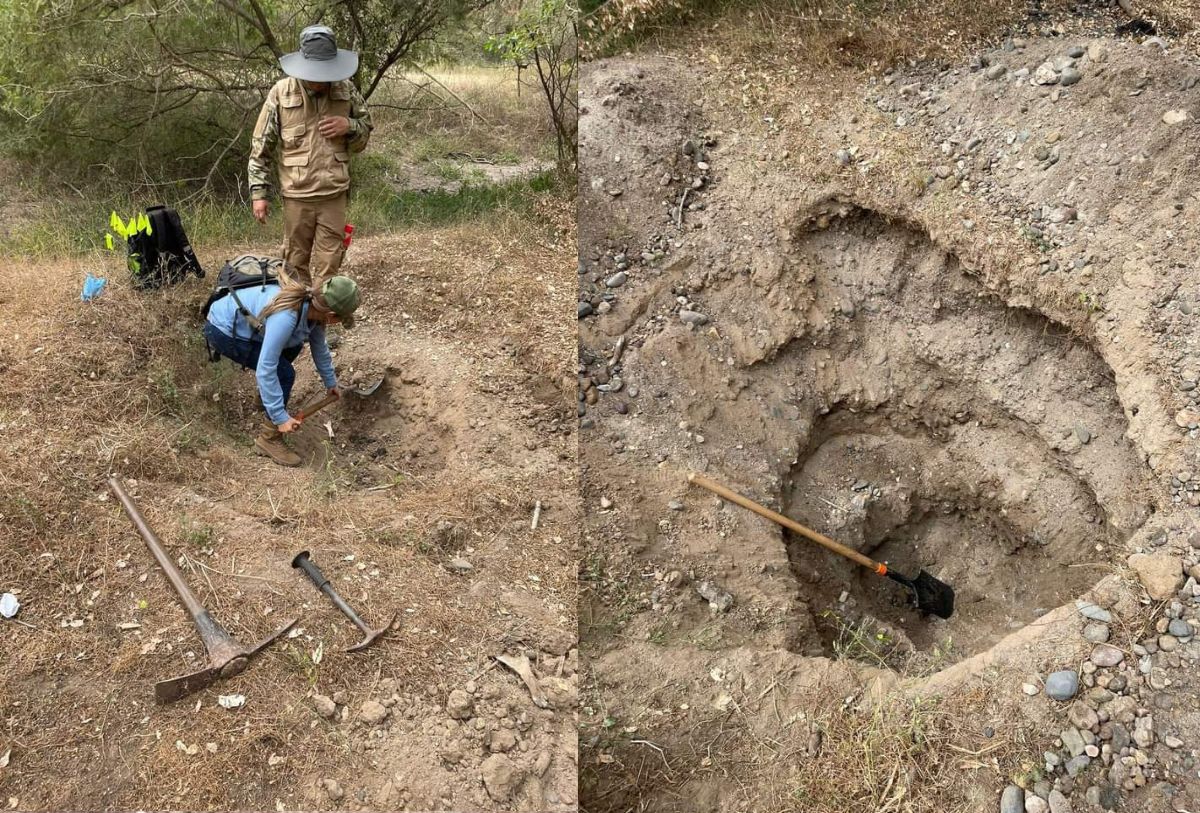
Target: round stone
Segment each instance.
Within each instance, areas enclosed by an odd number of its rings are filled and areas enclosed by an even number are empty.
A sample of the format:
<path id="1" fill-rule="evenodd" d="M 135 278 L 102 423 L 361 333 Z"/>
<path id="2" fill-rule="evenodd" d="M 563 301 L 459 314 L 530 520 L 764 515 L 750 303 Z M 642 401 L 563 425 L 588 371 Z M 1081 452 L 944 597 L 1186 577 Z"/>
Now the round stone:
<path id="1" fill-rule="evenodd" d="M 1121 650 L 1106 644 L 1100 644 L 1093 649 L 1090 660 L 1097 666 L 1103 668 L 1115 666 L 1123 661 L 1125 655 Z"/>
<path id="2" fill-rule="evenodd" d="M 1009 785 L 1003 791 L 1000 802 L 1000 813 L 1024 813 L 1025 807 L 1025 795 L 1023 790 L 1019 786 L 1013 785 Z"/>
<path id="3" fill-rule="evenodd" d="M 1077 693 L 1079 688 L 1079 678 L 1077 672 L 1073 670 L 1061 670 L 1051 674 L 1046 678 L 1044 690 L 1047 696 L 1060 702 L 1070 701 Z"/>

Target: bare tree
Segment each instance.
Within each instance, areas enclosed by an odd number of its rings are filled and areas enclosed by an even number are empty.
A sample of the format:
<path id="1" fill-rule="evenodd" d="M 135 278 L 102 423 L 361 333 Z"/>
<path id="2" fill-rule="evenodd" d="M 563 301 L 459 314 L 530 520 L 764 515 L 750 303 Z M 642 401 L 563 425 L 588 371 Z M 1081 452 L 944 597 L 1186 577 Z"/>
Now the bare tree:
<path id="1" fill-rule="evenodd" d="M 555 131 L 559 166 L 572 171 L 576 170 L 578 146 L 578 107 L 577 94 L 578 32 L 576 24 L 578 10 L 572 0 L 541 0 L 538 5 L 524 14 L 505 34 L 492 38 L 487 49 L 516 65 L 519 74 L 532 63 L 548 106 Z"/>

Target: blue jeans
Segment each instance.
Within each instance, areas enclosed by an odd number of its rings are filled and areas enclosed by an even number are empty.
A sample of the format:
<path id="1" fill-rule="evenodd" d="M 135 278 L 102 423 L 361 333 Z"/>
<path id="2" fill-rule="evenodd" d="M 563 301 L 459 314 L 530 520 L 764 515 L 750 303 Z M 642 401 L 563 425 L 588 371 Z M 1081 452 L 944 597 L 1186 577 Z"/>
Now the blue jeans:
<path id="1" fill-rule="evenodd" d="M 229 337 L 207 321 L 202 332 L 208 345 L 222 356 L 249 370 L 256 370 L 262 346 L 261 342 Z M 295 378 L 293 363 L 303 350 L 303 345 L 292 348 L 285 348 L 280 357 L 277 369 L 280 386 L 283 393 L 285 408 L 289 401 Z"/>

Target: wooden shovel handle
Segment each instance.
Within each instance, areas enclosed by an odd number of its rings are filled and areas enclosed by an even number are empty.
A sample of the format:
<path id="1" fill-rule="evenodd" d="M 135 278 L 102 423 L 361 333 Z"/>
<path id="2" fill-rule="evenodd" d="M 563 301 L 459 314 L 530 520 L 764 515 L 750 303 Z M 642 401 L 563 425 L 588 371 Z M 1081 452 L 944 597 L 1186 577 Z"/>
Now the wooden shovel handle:
<path id="1" fill-rule="evenodd" d="M 704 488 L 726 500 L 734 503 L 797 533 L 840 555 L 874 571 L 880 575 L 887 575 L 887 565 L 876 562 L 863 554 L 811 529 L 748 498 L 723 486 L 699 473 L 688 473 L 688 481 Z"/>
<path id="2" fill-rule="evenodd" d="M 306 418 L 310 417 L 321 409 L 333 402 L 339 400 L 339 395 L 327 394 L 323 399 L 311 405 L 300 410 L 296 417 L 298 421 L 303 422 Z"/>

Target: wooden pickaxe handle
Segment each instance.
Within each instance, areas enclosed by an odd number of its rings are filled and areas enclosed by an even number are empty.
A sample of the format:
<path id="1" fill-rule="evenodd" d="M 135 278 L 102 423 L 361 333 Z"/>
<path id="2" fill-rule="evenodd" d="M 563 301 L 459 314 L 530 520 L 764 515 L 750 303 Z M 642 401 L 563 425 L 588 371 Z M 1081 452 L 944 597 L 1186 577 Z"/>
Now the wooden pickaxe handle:
<path id="1" fill-rule="evenodd" d="M 877 562 L 857 551 L 842 544 L 760 504 L 698 473 L 693 472 L 688 474 L 688 481 L 708 490 L 724 499 L 734 503 L 795 532 L 818 544 L 871 570 L 880 575 L 887 575 L 887 565 Z"/>
<path id="2" fill-rule="evenodd" d="M 296 420 L 302 423 L 307 418 L 311 416 L 326 406 L 340 399 L 340 396 L 335 394 L 327 394 L 324 398 L 309 406 L 303 408 L 296 414 Z"/>

